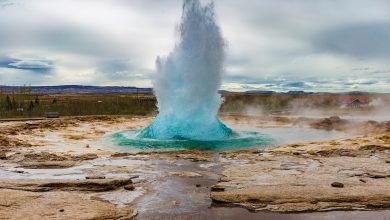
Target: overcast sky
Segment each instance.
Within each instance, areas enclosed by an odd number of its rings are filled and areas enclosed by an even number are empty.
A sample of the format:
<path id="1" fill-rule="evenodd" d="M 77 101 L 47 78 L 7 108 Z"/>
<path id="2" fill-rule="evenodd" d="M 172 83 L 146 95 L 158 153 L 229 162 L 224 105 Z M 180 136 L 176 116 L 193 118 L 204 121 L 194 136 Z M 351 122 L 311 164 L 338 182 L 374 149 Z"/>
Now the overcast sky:
<path id="1" fill-rule="evenodd" d="M 268 90 L 283 91 L 294 90 L 317 91 L 360 91 L 390 92 L 390 1 L 384 0 L 215 0 L 217 18 L 228 44 L 226 64 L 222 88 L 230 90 Z M 175 44 L 175 28 L 180 18 L 182 4 L 181 0 L 8 0 L 0 0 L 0 85 L 59 85 L 70 84 L 93 85 L 112 85 L 150 87 L 155 69 L 154 62 L 158 55 L 167 55 Z"/>

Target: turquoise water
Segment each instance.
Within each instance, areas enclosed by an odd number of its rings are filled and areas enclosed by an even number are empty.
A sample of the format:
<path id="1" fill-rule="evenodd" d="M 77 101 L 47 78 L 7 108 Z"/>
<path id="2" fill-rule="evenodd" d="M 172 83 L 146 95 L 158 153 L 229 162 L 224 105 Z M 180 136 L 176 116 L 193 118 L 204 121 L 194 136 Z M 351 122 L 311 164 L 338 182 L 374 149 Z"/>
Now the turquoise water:
<path id="1" fill-rule="evenodd" d="M 198 150 L 217 151 L 221 151 L 225 150 L 256 147 L 257 148 L 263 148 L 273 146 L 274 140 L 267 135 L 256 132 L 250 132 L 246 131 L 234 132 L 228 137 L 223 139 L 211 140 L 176 139 L 160 139 L 146 138 L 141 136 L 143 130 L 129 130 L 116 133 L 110 137 L 113 143 L 113 149 L 119 151 L 157 151 L 180 150 L 194 149 Z"/>
<path id="2" fill-rule="evenodd" d="M 167 115 L 159 114 L 154 120 L 148 127 L 139 132 L 138 136 L 139 138 L 148 139 L 171 140 L 171 139 L 182 140 L 200 140 L 205 141 L 224 140 L 227 138 L 234 136 L 233 131 L 220 121 L 217 117 L 213 117 L 212 120 L 208 119 L 195 120 L 194 118 L 183 120 L 178 119 L 175 115 Z"/>
<path id="3" fill-rule="evenodd" d="M 156 72 L 154 76 L 153 87 L 158 103 L 158 115 L 150 125 L 139 136 L 143 138 L 130 137 L 130 143 L 140 142 L 149 146 L 171 144 L 173 142 L 149 140 L 154 139 L 164 140 L 171 139 L 179 139 L 179 141 L 174 141 L 173 144 L 188 146 L 200 144 L 209 145 L 227 145 L 224 140 L 232 136 L 232 131 L 218 119 L 217 115 L 221 102 L 221 97 L 219 93 L 224 66 L 226 42 L 216 21 L 213 2 L 203 5 L 200 0 L 184 0 L 181 19 L 177 27 L 177 37 L 175 46 L 168 55 L 156 58 Z M 190 140 L 202 140 L 208 142 L 190 141 Z M 216 142 L 212 140 L 221 140 Z"/>

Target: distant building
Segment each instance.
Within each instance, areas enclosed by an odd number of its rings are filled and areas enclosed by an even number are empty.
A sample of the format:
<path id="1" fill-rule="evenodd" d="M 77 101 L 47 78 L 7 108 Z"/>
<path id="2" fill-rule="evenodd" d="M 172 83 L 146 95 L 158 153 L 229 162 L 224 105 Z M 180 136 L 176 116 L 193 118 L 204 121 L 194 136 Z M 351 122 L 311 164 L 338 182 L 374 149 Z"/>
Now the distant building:
<path id="1" fill-rule="evenodd" d="M 360 108 L 362 104 L 362 102 L 358 99 L 356 99 L 354 100 L 347 105 L 347 107 L 352 108 Z"/>
<path id="2" fill-rule="evenodd" d="M 341 107 L 354 108 L 360 108 L 364 106 L 367 106 L 369 102 L 368 98 L 364 96 L 360 96 L 359 98 L 355 97 L 351 96 L 353 97 L 344 97 L 341 101 L 340 103 Z"/>

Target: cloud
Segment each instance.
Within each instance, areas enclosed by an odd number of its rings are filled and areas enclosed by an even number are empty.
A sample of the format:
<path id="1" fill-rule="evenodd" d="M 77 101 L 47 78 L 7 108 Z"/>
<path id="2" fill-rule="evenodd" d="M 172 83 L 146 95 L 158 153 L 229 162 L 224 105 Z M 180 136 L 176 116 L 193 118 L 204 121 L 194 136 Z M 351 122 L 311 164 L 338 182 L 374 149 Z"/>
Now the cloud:
<path id="1" fill-rule="evenodd" d="M 17 4 L 13 1 L 11 0 L 0 0 L 0 9 L 1 7 L 4 8 L 9 7 Z"/>
<path id="2" fill-rule="evenodd" d="M 2 67 L 9 68 L 8 64 L 12 63 L 17 61 L 18 60 L 8 57 L 0 57 L 0 68 Z"/>
<path id="3" fill-rule="evenodd" d="M 53 62 L 49 60 L 41 59 L 19 59 L 4 57 L 6 58 L 0 58 L 0 68 L 10 68 L 24 70 L 28 70 L 32 72 L 41 73 L 49 73 L 54 67 Z"/>
<path id="4" fill-rule="evenodd" d="M 290 82 L 283 85 L 286 87 L 297 88 L 309 88 L 311 87 L 304 82 Z"/>
<path id="5" fill-rule="evenodd" d="M 390 59 L 390 20 L 387 22 L 361 24 L 357 24 L 349 26 L 335 28 L 318 33 L 314 42 L 316 48 L 322 51 L 346 54 L 357 58 L 370 59 L 380 58 L 385 59 Z"/>
<path id="6" fill-rule="evenodd" d="M 20 61 L 9 63 L 8 66 L 19 69 L 32 70 L 49 70 L 53 68 L 52 63 L 48 61 L 36 60 L 20 60 Z"/>
<path id="7" fill-rule="evenodd" d="M 97 71 L 101 73 L 110 77 L 114 77 L 118 79 L 125 79 L 129 77 L 131 73 L 135 70 L 135 67 L 131 64 L 130 60 L 120 59 L 113 59 L 111 60 L 105 60 L 98 64 L 98 69 Z"/>
<path id="8" fill-rule="evenodd" d="M 243 2 L 234 0 L 215 0 L 216 15 L 224 36 L 228 43 L 225 72 L 223 84 L 224 89 L 239 90 L 247 88 L 284 91 L 297 89 L 317 91 L 347 91 L 356 86 L 363 90 L 372 91 L 390 91 L 389 71 L 390 45 L 389 29 L 390 25 L 390 2 L 386 0 L 320 0 L 316 1 L 308 0 L 293 1 L 279 0 L 247 0 Z M 180 19 L 182 0 L 166 0 L 162 1 L 148 0 L 82 0 L 0 0 L 0 51 L 6 58 L 0 58 L 0 83 L 17 84 L 21 83 L 47 85 L 62 84 L 117 85 L 129 86 L 133 85 L 150 86 L 155 68 L 154 63 L 156 56 L 167 56 L 175 44 L 175 27 Z"/>

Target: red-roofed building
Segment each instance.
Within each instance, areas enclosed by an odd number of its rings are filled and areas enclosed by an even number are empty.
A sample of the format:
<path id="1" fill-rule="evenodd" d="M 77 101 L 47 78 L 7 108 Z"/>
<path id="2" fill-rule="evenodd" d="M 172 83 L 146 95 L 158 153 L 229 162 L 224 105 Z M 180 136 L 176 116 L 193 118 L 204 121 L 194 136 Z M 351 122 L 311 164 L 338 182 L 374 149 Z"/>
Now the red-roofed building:
<path id="1" fill-rule="evenodd" d="M 355 97 L 344 97 L 341 102 L 341 105 L 350 108 L 360 108 L 364 105 L 367 105 L 369 102 L 367 97 L 361 97 L 357 98 Z"/>

